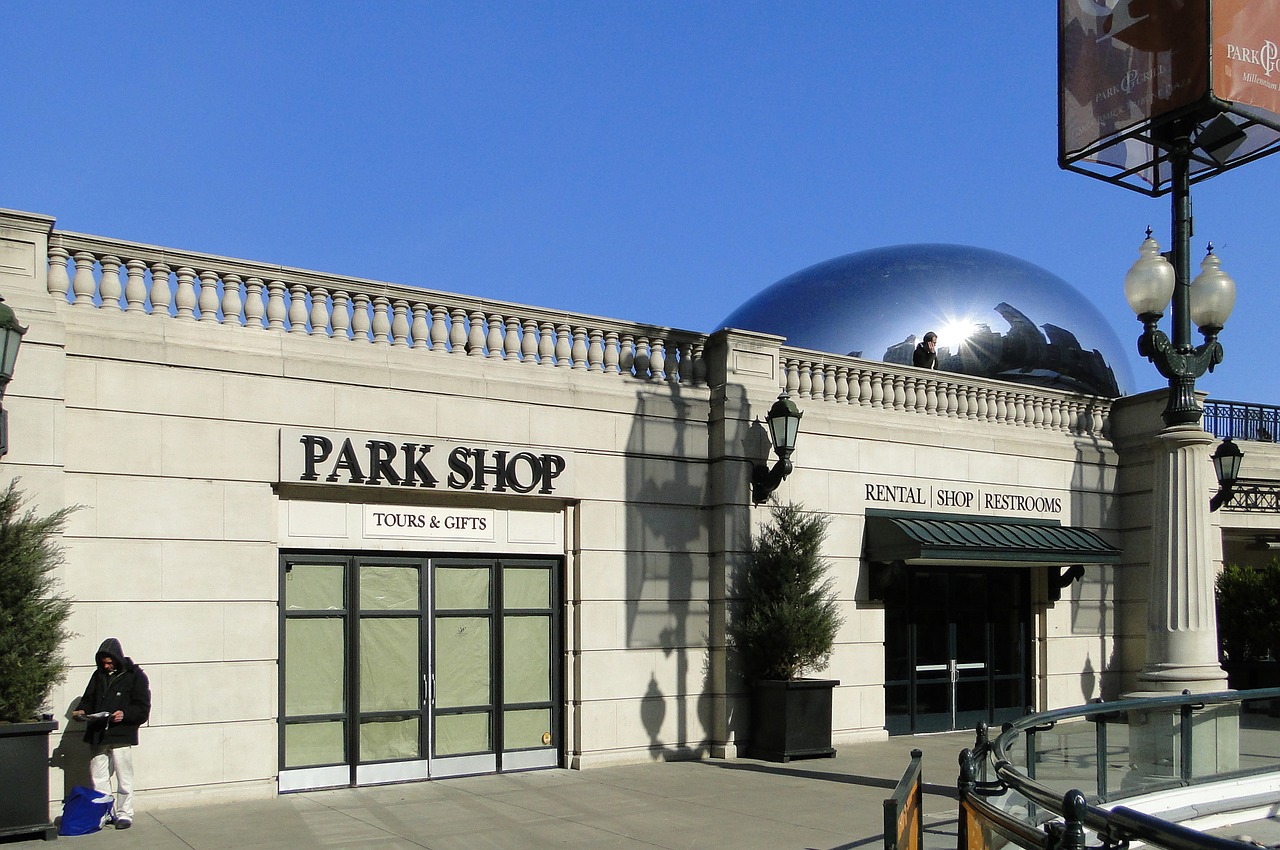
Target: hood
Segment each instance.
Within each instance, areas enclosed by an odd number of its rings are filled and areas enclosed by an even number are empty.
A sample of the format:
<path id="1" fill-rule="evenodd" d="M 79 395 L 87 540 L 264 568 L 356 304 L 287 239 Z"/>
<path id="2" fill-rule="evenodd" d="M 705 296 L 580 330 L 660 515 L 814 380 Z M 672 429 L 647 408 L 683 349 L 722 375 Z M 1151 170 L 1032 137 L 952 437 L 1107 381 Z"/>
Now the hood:
<path id="1" fill-rule="evenodd" d="M 100 670 L 103 657 L 111 657 L 117 671 L 125 669 L 127 659 L 123 654 L 121 645 L 118 639 L 114 638 L 107 638 L 101 645 L 95 656 L 95 661 Z"/>

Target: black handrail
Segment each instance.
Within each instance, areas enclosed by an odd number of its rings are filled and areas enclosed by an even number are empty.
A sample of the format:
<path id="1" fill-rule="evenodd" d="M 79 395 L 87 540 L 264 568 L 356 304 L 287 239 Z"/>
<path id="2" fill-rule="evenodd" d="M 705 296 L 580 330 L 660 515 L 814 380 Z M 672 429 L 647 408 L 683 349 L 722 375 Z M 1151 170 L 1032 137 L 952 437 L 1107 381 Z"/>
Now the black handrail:
<path id="1" fill-rule="evenodd" d="M 1083 848 L 1083 837 L 1077 838 L 1076 830 L 1088 827 L 1114 845 L 1132 838 L 1169 850 L 1238 850 L 1244 843 L 1212 837 L 1180 825 L 1120 807 L 1110 810 L 1088 804 L 1083 794 L 1074 789 L 1064 794 L 1047 786 L 1015 767 L 1007 756 L 1020 734 L 1031 735 L 1051 728 L 1061 721 L 1083 718 L 1100 721 L 1097 727 L 1104 728 L 1107 717 L 1133 711 L 1149 712 L 1166 709 L 1185 718 L 1189 712 L 1209 706 L 1260 700 L 1280 699 L 1280 688 L 1122 700 L 1109 703 L 1096 703 L 1029 715 L 1005 725 L 999 737 L 989 739 L 985 724 L 978 728 L 976 748 L 962 752 L 959 784 L 962 828 L 960 847 L 965 847 L 963 826 L 969 809 L 979 811 L 983 819 L 1023 847 Z M 1000 794 L 1002 787 L 1019 794 L 1031 803 L 1030 810 L 1041 809 L 1040 816 L 1064 818 L 1062 822 L 1047 825 L 1043 831 L 1025 822 L 1017 830 L 1007 829 L 1012 816 L 988 802 L 986 798 Z M 1185 786 L 1194 782 L 1184 753 L 1182 776 L 1162 784 L 1166 787 Z M 998 782 L 978 782 L 979 765 L 989 758 Z M 1273 767 L 1217 774 L 1214 780 L 1273 771 Z M 1161 786 L 1146 785 L 1142 793 L 1149 793 Z M 1183 747 L 1189 746 L 1189 734 L 1184 734 Z"/>
<path id="2" fill-rule="evenodd" d="M 884 850 L 923 850 L 923 801 L 922 750 L 912 749 L 910 763 L 891 796 L 883 801 L 884 811 Z"/>
<path id="3" fill-rule="evenodd" d="M 1273 442 L 1280 439 L 1280 406 L 1219 400 L 1207 400 L 1204 404 L 1203 427 L 1219 439 L 1231 438 L 1238 441 L 1252 441 Z"/>

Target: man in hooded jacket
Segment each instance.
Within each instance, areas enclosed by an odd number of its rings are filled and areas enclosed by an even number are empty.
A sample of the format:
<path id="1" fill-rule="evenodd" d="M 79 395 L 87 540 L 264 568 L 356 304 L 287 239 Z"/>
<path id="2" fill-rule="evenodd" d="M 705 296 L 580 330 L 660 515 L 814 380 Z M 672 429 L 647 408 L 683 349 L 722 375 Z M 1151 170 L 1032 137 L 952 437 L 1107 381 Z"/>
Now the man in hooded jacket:
<path id="1" fill-rule="evenodd" d="M 138 727 L 148 720 L 151 704 L 149 681 L 142 668 L 124 655 L 118 638 L 108 638 L 101 645 L 95 657 L 97 668 L 91 676 L 85 691 L 72 715 L 73 719 L 89 721 L 84 738 L 91 748 L 90 770 L 94 789 L 100 793 L 111 794 L 111 776 L 115 775 L 116 791 L 114 822 L 117 829 L 129 829 L 133 819 L 133 776 L 132 747 L 138 743 Z"/>

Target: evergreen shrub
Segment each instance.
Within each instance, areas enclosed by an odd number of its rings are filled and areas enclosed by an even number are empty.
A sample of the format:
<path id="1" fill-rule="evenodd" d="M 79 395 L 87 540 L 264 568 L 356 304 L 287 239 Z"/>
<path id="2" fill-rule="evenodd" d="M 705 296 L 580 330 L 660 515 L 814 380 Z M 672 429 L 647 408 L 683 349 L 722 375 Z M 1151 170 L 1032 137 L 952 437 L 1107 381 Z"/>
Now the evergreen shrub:
<path id="1" fill-rule="evenodd" d="M 1273 560 L 1271 564 L 1261 568 L 1231 564 L 1225 565 L 1216 580 L 1216 597 L 1219 644 L 1222 660 L 1230 662 L 1280 660 L 1280 585 L 1280 560 Z"/>
<path id="2" fill-rule="evenodd" d="M 829 566 L 820 554 L 830 520 L 825 514 L 805 512 L 800 504 L 771 504 L 771 517 L 749 545 L 750 560 L 736 584 L 735 594 L 740 600 L 727 627 L 730 646 L 736 650 L 743 674 L 750 680 L 788 680 L 826 669 L 842 622 L 833 588 L 834 579 L 825 576 Z"/>
<path id="3" fill-rule="evenodd" d="M 36 720 L 39 711 L 46 706 L 52 688 L 65 677 L 67 666 L 61 649 L 71 635 L 66 629 L 71 603 L 70 599 L 58 593 L 55 571 L 63 562 L 63 554 L 57 539 L 72 509 L 65 508 L 43 517 L 37 516 L 34 509 L 22 510 L 24 501 L 15 479 L 0 496 L 0 722 L 28 722 Z"/>

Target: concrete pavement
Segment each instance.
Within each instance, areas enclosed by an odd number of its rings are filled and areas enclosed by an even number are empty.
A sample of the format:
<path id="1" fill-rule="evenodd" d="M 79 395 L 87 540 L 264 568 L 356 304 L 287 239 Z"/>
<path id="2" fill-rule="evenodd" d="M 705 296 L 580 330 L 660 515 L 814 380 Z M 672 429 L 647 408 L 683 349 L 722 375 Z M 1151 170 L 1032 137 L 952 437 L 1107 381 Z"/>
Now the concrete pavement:
<path id="1" fill-rule="evenodd" d="M 882 846 L 883 804 L 908 764 L 913 747 L 924 751 L 926 848 L 955 848 L 957 754 L 974 740 L 971 732 L 929 736 L 907 736 L 841 748 L 836 758 L 804 760 L 783 764 L 745 759 L 650 763 L 576 771 L 554 770 L 430 781 L 419 783 L 283 795 L 273 800 L 150 810 L 141 799 L 133 828 L 124 832 L 109 828 L 88 837 L 59 839 L 87 847 L 128 847 L 133 850 L 230 850 L 234 848 L 352 848 L 456 850 L 486 848 L 668 848 L 757 848 L 835 850 Z"/>

